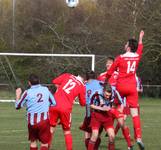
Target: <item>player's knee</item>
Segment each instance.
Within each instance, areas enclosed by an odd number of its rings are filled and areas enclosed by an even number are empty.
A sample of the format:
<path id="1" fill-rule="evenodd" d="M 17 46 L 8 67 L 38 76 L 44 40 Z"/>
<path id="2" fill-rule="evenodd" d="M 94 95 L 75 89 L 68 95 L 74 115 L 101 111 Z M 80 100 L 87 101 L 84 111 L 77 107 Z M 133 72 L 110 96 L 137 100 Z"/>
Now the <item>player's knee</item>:
<path id="1" fill-rule="evenodd" d="M 37 147 L 37 142 L 35 141 L 31 141 L 30 143 L 30 147 Z"/>
<path id="2" fill-rule="evenodd" d="M 64 135 L 71 134 L 71 131 L 69 130 L 64 130 Z"/>
<path id="3" fill-rule="evenodd" d="M 115 136 L 114 134 L 110 134 L 109 137 L 109 142 L 114 142 Z"/>
<path id="4" fill-rule="evenodd" d="M 41 143 L 41 147 L 48 147 L 48 143 L 45 144 Z"/>
<path id="5" fill-rule="evenodd" d="M 98 137 L 98 133 L 92 133 L 91 139 L 92 141 L 96 141 Z"/>
<path id="6" fill-rule="evenodd" d="M 113 132 L 108 132 L 109 142 L 114 142 L 115 137 L 115 133 Z"/>
<path id="7" fill-rule="evenodd" d="M 55 131 L 55 127 L 51 126 L 50 128 L 50 132 L 52 135 Z"/>
<path id="8" fill-rule="evenodd" d="M 118 118 L 118 122 L 121 128 L 122 128 L 126 125 L 125 124 L 124 118 L 120 117 L 122 118 Z"/>
<path id="9" fill-rule="evenodd" d="M 132 117 L 138 116 L 139 112 L 138 114 L 138 108 L 130 108 L 130 112 Z"/>

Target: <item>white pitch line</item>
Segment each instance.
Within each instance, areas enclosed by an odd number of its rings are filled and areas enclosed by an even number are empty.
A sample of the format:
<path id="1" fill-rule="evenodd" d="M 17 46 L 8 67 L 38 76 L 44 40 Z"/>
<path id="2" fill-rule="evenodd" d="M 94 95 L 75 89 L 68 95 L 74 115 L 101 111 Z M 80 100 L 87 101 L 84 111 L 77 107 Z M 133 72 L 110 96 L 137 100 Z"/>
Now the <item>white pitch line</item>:
<path id="1" fill-rule="evenodd" d="M 13 132 L 11 133 L 23 132 L 27 130 L 3 130 L 5 131 L 1 131 L 0 133 L 10 133 Z"/>

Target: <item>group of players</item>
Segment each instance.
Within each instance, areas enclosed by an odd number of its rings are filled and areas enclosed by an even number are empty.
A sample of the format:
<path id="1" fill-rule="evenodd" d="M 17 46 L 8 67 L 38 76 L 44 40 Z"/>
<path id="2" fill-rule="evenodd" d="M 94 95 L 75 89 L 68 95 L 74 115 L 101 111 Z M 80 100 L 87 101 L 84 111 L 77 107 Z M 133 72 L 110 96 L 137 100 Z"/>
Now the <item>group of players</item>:
<path id="1" fill-rule="evenodd" d="M 141 30 L 139 37 L 139 43 L 134 39 L 129 39 L 125 47 L 126 52 L 115 59 L 109 58 L 107 62 L 107 71 L 97 78 L 94 71 L 88 71 L 86 74 L 86 82 L 81 75 L 76 76 L 69 73 L 64 73 L 52 80 L 52 82 L 57 88 L 56 92 L 52 94 L 48 89 L 40 84 L 39 76 L 32 74 L 30 75 L 28 81 L 30 88 L 22 93 L 21 87 L 16 89 L 16 99 L 15 106 L 18 110 L 26 104 L 27 110 L 28 129 L 30 144 L 30 150 L 38 150 L 37 140 L 41 141 L 40 150 L 50 150 L 55 129 L 58 124 L 62 125 L 67 150 L 72 150 L 72 135 L 70 130 L 72 121 L 71 116 L 72 108 L 75 98 L 78 97 L 81 106 L 86 106 L 86 114 L 83 125 L 79 128 L 85 131 L 85 145 L 88 150 L 98 150 L 101 140 L 100 135 L 103 129 L 103 127 L 108 135 L 108 150 L 114 150 L 115 148 L 114 142 L 116 131 L 114 129 L 114 119 L 118 120 L 117 130 L 120 126 L 127 142 L 128 150 L 134 150 L 130 138 L 129 128 L 125 125 L 125 111 L 128 109 L 132 117 L 135 138 L 140 150 L 145 150 L 142 140 L 142 136 L 140 120 L 138 98 L 138 93 L 136 83 L 136 72 L 140 59 L 141 59 L 143 46 L 142 41 L 144 34 Z"/>

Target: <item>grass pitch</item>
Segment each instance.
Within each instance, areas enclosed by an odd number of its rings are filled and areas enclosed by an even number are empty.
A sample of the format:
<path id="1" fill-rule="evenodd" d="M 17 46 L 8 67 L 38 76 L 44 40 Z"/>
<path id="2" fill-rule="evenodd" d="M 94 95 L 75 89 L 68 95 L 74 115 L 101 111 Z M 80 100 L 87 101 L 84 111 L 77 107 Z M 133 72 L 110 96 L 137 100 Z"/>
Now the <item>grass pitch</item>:
<path id="1" fill-rule="evenodd" d="M 0 150 L 29 150 L 29 146 L 27 130 L 26 116 L 25 109 L 23 109 L 19 111 L 15 110 L 14 105 L 13 103 L 0 103 Z M 141 118 L 143 134 L 143 140 L 145 144 L 145 150 L 161 150 L 161 99 L 142 99 L 140 100 L 141 110 Z M 73 150 L 85 150 L 85 147 L 83 141 L 83 132 L 78 129 L 79 126 L 83 120 L 85 110 L 78 105 L 74 105 L 72 120 L 72 124 L 73 146 Z M 62 131 L 61 126 L 58 126 L 53 141 L 53 146 L 52 150 L 65 150 L 65 146 L 64 137 Z M 122 135 L 120 130 L 118 134 L 116 137 L 116 150 L 126 150 L 127 148 L 126 143 L 122 136 Z M 105 137 L 103 132 L 102 137 L 102 142 L 100 148 L 100 150 L 106 150 L 107 148 L 107 137 Z M 131 137 L 133 138 L 133 130 L 130 116 L 127 120 L 127 124 L 129 125 L 131 133 Z M 137 144 L 136 146 L 135 144 L 134 150 L 138 150 Z"/>

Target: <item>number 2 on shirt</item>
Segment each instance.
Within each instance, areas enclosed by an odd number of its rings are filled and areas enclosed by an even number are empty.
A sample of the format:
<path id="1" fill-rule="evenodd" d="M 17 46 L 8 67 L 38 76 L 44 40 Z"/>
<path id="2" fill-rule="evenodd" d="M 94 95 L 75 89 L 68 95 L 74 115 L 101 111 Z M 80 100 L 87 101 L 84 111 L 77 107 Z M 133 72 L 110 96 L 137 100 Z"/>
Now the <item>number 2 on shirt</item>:
<path id="1" fill-rule="evenodd" d="M 131 72 L 133 72 L 134 74 L 136 67 L 136 61 L 130 62 L 132 61 L 127 61 L 127 66 L 128 64 L 127 70 L 127 74 Z"/>
<path id="2" fill-rule="evenodd" d="M 43 97 L 42 93 L 38 93 L 37 96 L 38 99 L 37 102 L 43 102 L 42 95 Z"/>
<path id="3" fill-rule="evenodd" d="M 63 90 L 68 94 L 70 94 L 70 91 L 75 87 L 76 83 L 71 79 L 69 79 L 69 81 L 64 85 Z"/>

